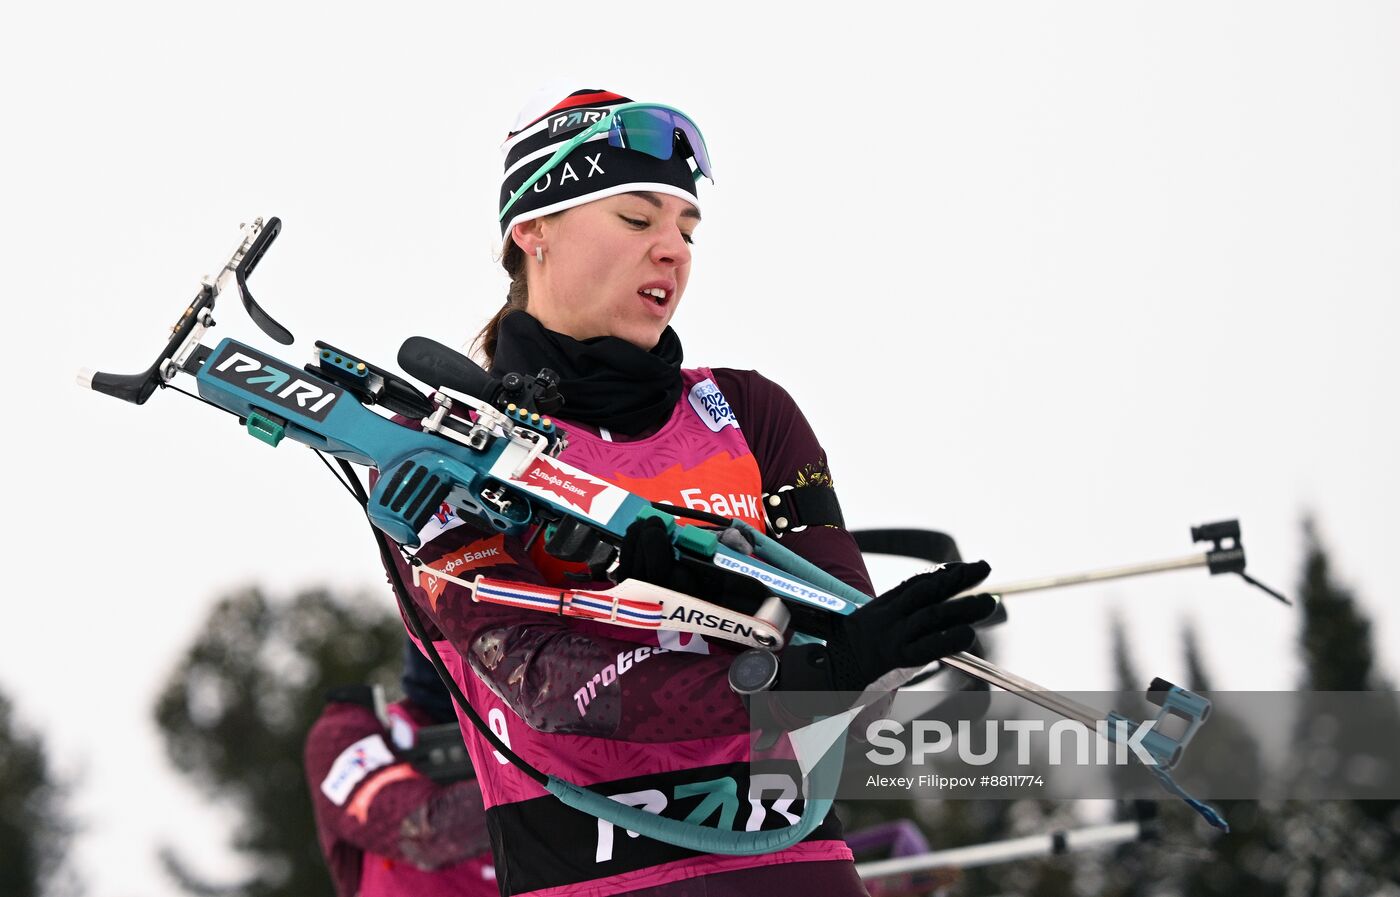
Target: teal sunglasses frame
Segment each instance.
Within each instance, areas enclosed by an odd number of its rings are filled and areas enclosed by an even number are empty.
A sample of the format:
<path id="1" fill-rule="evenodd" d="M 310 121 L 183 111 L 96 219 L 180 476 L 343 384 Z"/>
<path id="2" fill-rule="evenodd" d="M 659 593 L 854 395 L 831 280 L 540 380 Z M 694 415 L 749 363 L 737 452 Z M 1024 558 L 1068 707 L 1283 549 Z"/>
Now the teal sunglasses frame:
<path id="1" fill-rule="evenodd" d="M 661 110 L 680 116 L 693 127 L 702 146 L 698 148 L 692 147 L 692 157 L 696 159 L 696 169 L 692 174 L 696 182 L 703 176 L 713 181 L 713 175 L 708 162 L 708 152 L 704 144 L 704 138 L 697 125 L 681 110 L 663 104 L 651 103 L 624 103 L 610 110 L 607 114 L 559 147 L 512 195 L 498 216 L 498 221 L 504 221 L 507 214 L 517 201 L 546 174 L 555 168 L 571 153 L 605 128 L 616 131 L 616 137 L 610 133 L 609 144 L 621 148 L 638 149 L 627 144 L 621 132 L 614 126 L 620 123 L 619 114 L 630 110 L 647 109 Z M 638 150 L 663 160 L 671 158 L 670 152 L 664 158 L 646 150 Z M 705 159 L 706 165 L 700 165 L 701 157 Z M 674 145 L 673 140 L 668 143 L 668 149 Z"/>

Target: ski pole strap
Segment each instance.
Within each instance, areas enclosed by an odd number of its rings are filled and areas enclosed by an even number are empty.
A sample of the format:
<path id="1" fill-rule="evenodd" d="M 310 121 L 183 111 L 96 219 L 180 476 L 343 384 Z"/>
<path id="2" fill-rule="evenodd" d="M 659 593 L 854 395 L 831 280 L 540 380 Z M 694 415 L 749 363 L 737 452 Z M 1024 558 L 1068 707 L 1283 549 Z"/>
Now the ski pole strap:
<path id="1" fill-rule="evenodd" d="M 1192 796 L 1176 783 L 1168 771 L 1177 765 L 1186 747 L 1211 713 L 1212 703 L 1202 696 L 1157 677 L 1152 683 L 1147 695 L 1148 700 L 1160 708 L 1151 729 L 1141 735 L 1141 745 L 1158 762 L 1146 766 L 1165 790 L 1181 799 L 1194 809 L 1213 826 L 1228 833 L 1229 827 L 1223 816 L 1211 805 Z M 1115 711 L 1107 715 L 1107 730 L 1112 741 L 1134 728 L 1133 721 Z M 1166 734 L 1166 722 L 1169 718 L 1186 722 L 1186 730 L 1174 736 Z"/>
<path id="2" fill-rule="evenodd" d="M 1181 799 L 1200 814 L 1210 825 L 1224 832 L 1230 832 L 1230 826 L 1223 816 L 1211 805 L 1192 796 L 1179 785 L 1175 781 L 1169 773 L 1159 767 L 1152 766 L 1147 768 L 1158 779 L 1159 783 L 1165 790 Z"/>

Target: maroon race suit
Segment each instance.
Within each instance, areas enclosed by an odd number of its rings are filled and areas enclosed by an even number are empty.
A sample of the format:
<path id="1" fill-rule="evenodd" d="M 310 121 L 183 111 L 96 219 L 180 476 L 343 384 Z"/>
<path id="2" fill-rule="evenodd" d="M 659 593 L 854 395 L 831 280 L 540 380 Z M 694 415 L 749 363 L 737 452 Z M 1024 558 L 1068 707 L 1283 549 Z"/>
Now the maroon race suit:
<path id="1" fill-rule="evenodd" d="M 728 687 L 728 667 L 742 646 L 718 638 L 622 627 L 472 600 L 465 587 L 427 575 L 410 592 L 429 623 L 429 634 L 476 711 L 513 750 L 536 768 L 661 815 L 740 831 L 785 827 L 800 816 L 802 804 L 797 779 L 749 781 L 749 723 L 744 704 Z M 834 812 L 803 841 L 781 852 L 750 857 L 701 854 L 624 831 L 566 806 L 504 760 L 463 718 L 465 739 L 482 785 L 501 894 L 546 897 L 569 895 L 746 893 L 777 880 L 808 883 L 810 892 L 839 897 L 864 894 Z M 762 528 L 762 497 L 784 486 L 832 486 L 826 456 L 807 421 L 786 391 L 754 371 L 683 369 L 684 391 L 668 419 L 652 432 L 635 439 L 560 419 L 570 443 L 560 459 L 598 478 L 654 500 L 742 518 Z M 478 574 L 517 582 L 581 587 L 537 549 L 526 553 L 526 539 L 490 532 L 444 508 L 422 531 L 418 557 L 430 567 L 469 581 Z M 859 551 L 849 532 L 833 526 L 813 526 L 783 535 L 784 545 L 867 595 L 872 589 Z M 399 573 L 412 584 L 411 568 L 400 562 Z"/>
<path id="2" fill-rule="evenodd" d="M 383 725 L 370 705 L 358 700 L 332 700 L 310 730 L 305 749 L 305 767 L 314 807 L 319 841 L 339 897 L 494 897 L 498 894 L 480 790 L 474 779 L 441 785 L 422 775 L 398 756 L 397 748 L 420 726 L 429 723 L 426 714 L 407 701 L 390 705 L 391 730 Z"/>

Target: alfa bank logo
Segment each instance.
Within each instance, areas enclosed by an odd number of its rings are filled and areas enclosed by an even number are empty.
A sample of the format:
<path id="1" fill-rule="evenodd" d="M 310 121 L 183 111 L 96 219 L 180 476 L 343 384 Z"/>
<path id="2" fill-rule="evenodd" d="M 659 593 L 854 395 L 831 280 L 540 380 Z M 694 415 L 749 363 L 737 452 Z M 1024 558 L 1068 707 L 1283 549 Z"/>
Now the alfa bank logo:
<path id="1" fill-rule="evenodd" d="M 430 570 L 439 571 L 450 576 L 462 578 L 465 573 L 478 568 L 491 566 L 509 561 L 504 544 L 504 535 L 499 534 L 494 537 L 474 542 L 457 552 L 448 555 L 429 565 Z M 425 577 L 424 587 L 435 610 L 438 601 L 450 581 L 428 573 Z"/>
<path id="2" fill-rule="evenodd" d="M 558 497 L 561 501 L 586 513 L 590 512 L 595 498 L 607 489 L 608 485 L 558 468 L 543 457 L 537 457 L 516 481 L 521 482 Z"/>

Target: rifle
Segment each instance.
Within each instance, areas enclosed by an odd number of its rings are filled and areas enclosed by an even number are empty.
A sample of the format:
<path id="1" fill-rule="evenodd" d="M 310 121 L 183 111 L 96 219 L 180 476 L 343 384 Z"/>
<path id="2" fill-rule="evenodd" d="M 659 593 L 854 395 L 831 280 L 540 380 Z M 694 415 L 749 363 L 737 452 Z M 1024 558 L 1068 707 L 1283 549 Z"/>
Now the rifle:
<path id="1" fill-rule="evenodd" d="M 735 624 L 734 632 L 705 632 L 749 646 L 730 666 L 730 686 L 742 695 L 763 691 L 777 678 L 777 651 L 785 644 L 823 638 L 834 615 L 848 615 L 870 599 L 742 521 L 647 500 L 559 460 L 568 436 L 549 416 L 562 406 L 555 373 L 545 370 L 494 378 L 460 353 L 420 336 L 407 339 L 397 357 L 402 368 L 431 387 L 429 394 L 396 373 L 318 341 L 312 362 L 301 368 L 231 338 L 205 346 L 216 299 L 232 284 L 254 323 L 275 342 L 290 346 L 293 336 L 257 304 L 246 281 L 281 230 L 279 218 L 243 224 L 241 240 L 176 321 L 165 347 L 146 371 L 127 375 L 83 371 L 79 384 L 138 405 L 182 375 L 194 377 L 200 399 L 236 416 L 250 435 L 274 447 L 289 438 L 337 459 L 349 487 L 365 509 L 404 616 L 464 713 L 495 750 L 567 805 L 619 826 L 689 849 L 710 853 L 757 854 L 784 849 L 812 832 L 827 812 L 843 764 L 845 729 L 856 709 L 789 733 L 800 769 L 810 784 L 802 818 L 785 829 L 736 833 L 659 817 L 540 771 L 516 755 L 472 709 L 433 648 L 394 563 L 393 551 L 403 551 L 418 581 L 427 574 L 463 584 L 477 601 L 492 601 L 639 628 L 695 630 L 668 615 L 668 609 L 692 609 L 700 599 L 647 583 L 626 581 L 607 591 L 525 588 L 478 577 L 468 582 L 425 566 L 410 550 L 420 544 L 418 533 L 442 505 L 496 533 L 543 535 L 545 551 L 603 572 L 616 566 L 618 545 L 632 522 L 651 516 L 663 521 L 680 562 L 704 566 L 764 591 L 757 607 L 732 608 L 701 602 Z M 1142 742 L 1159 765 L 1150 767 L 1166 787 L 1192 805 L 1213 825 L 1226 827 L 1216 811 L 1177 789 L 1168 773 L 1209 712 L 1209 701 L 1167 682 L 1151 736 Z M 964 652 L 943 661 L 993 685 L 1025 689 L 1023 696 L 1094 728 L 1105 717 Z M 1170 713 L 1189 721 L 1179 737 L 1167 736 L 1157 725 Z M 1139 726 L 1111 712 L 1107 720 L 1130 723 L 1097 730 L 1112 741 Z M 371 491 L 363 489 L 353 464 L 379 471 Z M 412 430 L 379 411 L 417 421 Z M 677 524 L 682 517 L 715 527 Z"/>

